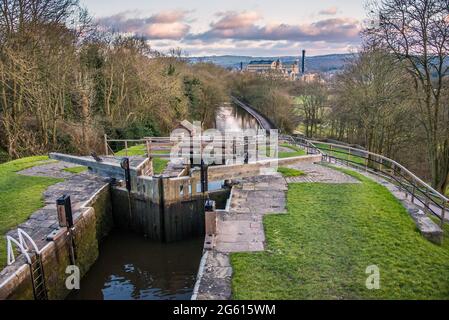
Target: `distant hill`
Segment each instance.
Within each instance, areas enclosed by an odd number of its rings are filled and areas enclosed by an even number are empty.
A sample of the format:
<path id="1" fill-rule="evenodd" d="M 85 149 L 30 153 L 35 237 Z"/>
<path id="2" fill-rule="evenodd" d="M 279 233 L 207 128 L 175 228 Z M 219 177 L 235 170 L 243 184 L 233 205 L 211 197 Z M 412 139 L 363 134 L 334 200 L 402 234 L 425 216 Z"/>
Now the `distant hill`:
<path id="1" fill-rule="evenodd" d="M 224 55 L 222 56 L 191 57 L 187 60 L 192 63 L 197 63 L 202 62 L 215 64 L 225 68 L 236 69 L 240 69 L 240 63 L 243 63 L 244 69 L 252 60 L 273 59 L 279 59 L 285 63 L 293 62 L 302 58 L 299 56 L 292 56 L 270 57 L 242 56 Z M 342 69 L 349 59 L 353 58 L 354 54 L 330 54 L 332 55 L 314 56 L 306 57 L 306 72 L 314 72 L 333 73 Z"/>

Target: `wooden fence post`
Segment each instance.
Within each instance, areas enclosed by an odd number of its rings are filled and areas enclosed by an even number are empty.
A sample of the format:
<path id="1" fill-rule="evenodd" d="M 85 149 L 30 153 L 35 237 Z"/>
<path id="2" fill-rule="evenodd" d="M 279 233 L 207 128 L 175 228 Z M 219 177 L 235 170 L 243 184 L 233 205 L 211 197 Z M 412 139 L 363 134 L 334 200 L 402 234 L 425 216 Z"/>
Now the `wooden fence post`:
<path id="1" fill-rule="evenodd" d="M 430 203 L 429 196 L 429 192 L 427 188 L 426 190 L 425 197 L 426 195 L 425 204 L 425 213 L 429 213 L 429 207 Z"/>
<path id="2" fill-rule="evenodd" d="M 441 226 L 443 229 L 445 218 L 446 208 L 447 204 L 445 200 L 443 200 L 442 206 L 441 221 Z"/>
<path id="3" fill-rule="evenodd" d="M 150 159 L 152 158 L 151 155 L 151 142 L 148 138 L 146 141 L 146 149 L 148 158 Z"/>
<path id="4" fill-rule="evenodd" d="M 108 134 L 104 134 L 104 141 L 105 151 L 105 155 L 108 156 L 109 152 L 108 142 L 107 135 Z"/>
<path id="5" fill-rule="evenodd" d="M 128 142 L 129 141 L 125 140 L 125 155 L 128 156 Z"/>

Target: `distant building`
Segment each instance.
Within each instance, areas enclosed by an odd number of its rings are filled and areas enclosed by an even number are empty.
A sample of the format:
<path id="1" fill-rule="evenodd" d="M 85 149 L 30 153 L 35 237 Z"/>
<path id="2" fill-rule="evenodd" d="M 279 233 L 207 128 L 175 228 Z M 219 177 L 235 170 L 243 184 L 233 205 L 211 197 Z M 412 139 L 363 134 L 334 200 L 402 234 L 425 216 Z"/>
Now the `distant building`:
<path id="1" fill-rule="evenodd" d="M 296 80 L 299 76 L 300 72 L 299 65 L 300 64 L 296 61 L 292 63 L 284 63 L 283 66 L 283 71 L 285 76 L 292 80 Z"/>
<path id="2" fill-rule="evenodd" d="M 276 60 L 254 60 L 249 63 L 246 69 L 248 72 L 257 73 L 269 73 L 267 72 L 276 73 L 285 78 L 293 80 L 297 79 L 299 75 L 299 62 L 287 63 L 283 63 L 278 59 Z"/>
<path id="3" fill-rule="evenodd" d="M 252 72 L 259 73 L 270 72 L 268 71 L 279 70 L 282 66 L 282 64 L 279 59 L 277 60 L 254 60 L 249 63 L 247 67 L 247 71 Z"/>
<path id="4" fill-rule="evenodd" d="M 317 73 L 309 73 L 301 75 L 298 79 L 300 79 L 298 80 L 308 83 L 317 82 L 324 83 L 325 81 L 325 80 L 321 74 Z"/>

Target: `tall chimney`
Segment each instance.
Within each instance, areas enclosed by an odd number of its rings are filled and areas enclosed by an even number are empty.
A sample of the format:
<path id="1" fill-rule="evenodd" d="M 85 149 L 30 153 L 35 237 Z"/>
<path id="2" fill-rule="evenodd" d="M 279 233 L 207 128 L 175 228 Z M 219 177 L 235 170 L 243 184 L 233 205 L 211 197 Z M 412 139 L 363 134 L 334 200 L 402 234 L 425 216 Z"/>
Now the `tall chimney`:
<path id="1" fill-rule="evenodd" d="M 302 60 L 301 73 L 304 74 L 305 74 L 305 60 L 306 50 L 302 50 Z"/>

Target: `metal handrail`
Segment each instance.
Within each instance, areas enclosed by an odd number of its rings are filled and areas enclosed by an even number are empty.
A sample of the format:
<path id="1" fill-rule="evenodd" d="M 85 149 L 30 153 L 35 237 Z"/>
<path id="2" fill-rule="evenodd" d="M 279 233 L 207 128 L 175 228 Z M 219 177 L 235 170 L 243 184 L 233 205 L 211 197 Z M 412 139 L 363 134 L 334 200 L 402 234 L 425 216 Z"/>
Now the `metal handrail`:
<path id="1" fill-rule="evenodd" d="M 420 178 L 410 171 L 405 167 L 396 161 L 381 155 L 364 150 L 351 147 L 328 143 L 318 142 L 320 141 L 313 141 L 312 139 L 311 143 L 316 144 L 325 144 L 340 148 L 346 148 L 350 150 L 353 150 L 357 152 L 361 152 L 390 162 L 393 164 L 397 167 L 404 171 L 409 175 L 415 180 L 437 195 L 439 195 L 443 201 L 449 202 L 449 198 L 443 195 L 425 182 Z M 351 154 L 349 155 L 356 156 L 358 155 L 357 154 Z M 372 160 L 373 159 L 367 158 L 364 159 Z"/>
<path id="2" fill-rule="evenodd" d="M 124 143 L 124 149 L 126 156 L 129 149 L 129 144 L 139 145 L 140 143 L 144 148 L 146 144 L 147 151 L 152 147 L 157 146 L 162 144 L 167 145 L 169 144 L 173 146 L 182 145 L 186 141 L 176 141 L 172 140 L 177 137 L 145 137 L 141 139 L 110 139 L 105 133 L 104 137 L 105 155 L 108 156 L 109 154 L 116 155 L 110 145 L 111 142 L 116 143 Z M 237 146 L 246 146 L 251 144 L 250 142 L 246 142 L 243 136 L 239 136 L 229 137 L 225 136 L 219 137 L 205 134 L 199 136 L 201 144 L 206 143 L 215 143 L 219 144 L 232 143 Z M 265 137 L 261 135 L 257 135 L 250 138 L 252 139 L 258 141 Z M 163 146 L 164 150 L 158 150 L 161 151 L 170 151 L 170 146 Z M 155 154 L 155 156 L 159 156 L 159 154 Z M 145 148 L 141 149 L 145 151 Z"/>
<path id="3" fill-rule="evenodd" d="M 373 173 L 384 178 L 386 176 L 396 182 L 404 191 L 412 196 L 412 200 L 416 199 L 423 204 L 424 207 L 440 219 L 443 224 L 445 217 L 445 213 L 448 207 L 449 202 L 449 198 L 439 192 L 432 187 L 405 167 L 396 161 L 376 153 L 344 145 L 313 140 L 309 140 L 304 138 L 290 137 L 295 143 L 308 148 L 315 148 L 327 159 L 333 159 L 342 163 L 346 163 L 358 167 L 363 167 Z M 375 169 L 373 170 L 368 165 L 371 161 L 380 165 L 380 170 Z M 349 157 L 354 157 L 364 159 L 365 163 L 364 165 L 354 161 Z M 339 158 L 331 155 L 337 153 L 348 156 L 348 159 Z M 392 175 L 382 170 L 383 167 L 393 170 L 394 174 Z M 435 211 L 431 205 L 441 209 L 441 214 Z M 326 145 L 328 148 L 319 147 L 316 145 Z M 331 154 L 325 152 L 330 150 Z M 410 192 L 409 188 L 413 189 Z M 399 178 L 394 175 L 397 174 Z"/>

